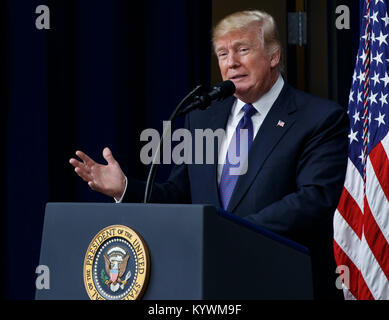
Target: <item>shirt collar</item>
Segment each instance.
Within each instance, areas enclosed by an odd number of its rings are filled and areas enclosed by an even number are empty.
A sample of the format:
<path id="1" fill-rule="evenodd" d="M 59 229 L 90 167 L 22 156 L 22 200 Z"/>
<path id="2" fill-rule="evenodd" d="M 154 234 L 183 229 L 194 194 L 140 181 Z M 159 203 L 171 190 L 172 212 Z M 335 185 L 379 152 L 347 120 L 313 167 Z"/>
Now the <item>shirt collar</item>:
<path id="1" fill-rule="evenodd" d="M 259 98 L 256 102 L 252 103 L 252 104 L 261 116 L 266 116 L 269 111 L 281 92 L 284 84 L 284 80 L 280 74 L 276 82 L 269 91 Z M 243 112 L 242 108 L 246 103 L 238 99 L 237 99 L 235 104 L 231 113 L 235 117 L 241 112 Z"/>

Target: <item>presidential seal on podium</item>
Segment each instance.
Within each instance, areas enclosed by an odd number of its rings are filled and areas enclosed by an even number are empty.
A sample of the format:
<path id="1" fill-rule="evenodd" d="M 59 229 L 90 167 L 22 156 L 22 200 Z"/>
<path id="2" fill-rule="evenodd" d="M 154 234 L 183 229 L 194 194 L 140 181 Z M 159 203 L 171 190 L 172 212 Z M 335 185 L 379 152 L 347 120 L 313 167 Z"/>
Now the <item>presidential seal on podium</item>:
<path id="1" fill-rule="evenodd" d="M 150 269 L 150 260 L 147 246 L 142 237 L 135 231 L 127 226 L 119 225 L 113 225 L 107 227 L 102 230 L 94 237 L 89 246 L 85 255 L 83 273 L 85 287 L 90 299 L 97 300 L 134 300 L 141 299 L 147 286 Z"/>

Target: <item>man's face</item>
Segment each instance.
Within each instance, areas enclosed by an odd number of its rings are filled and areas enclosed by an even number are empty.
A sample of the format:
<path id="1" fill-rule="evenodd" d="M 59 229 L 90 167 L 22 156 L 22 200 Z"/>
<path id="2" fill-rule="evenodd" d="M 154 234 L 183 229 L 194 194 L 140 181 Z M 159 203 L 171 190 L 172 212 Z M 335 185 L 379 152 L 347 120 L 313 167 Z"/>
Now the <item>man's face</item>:
<path id="1" fill-rule="evenodd" d="M 263 94 L 270 90 L 270 89 L 277 79 L 279 70 L 275 69 L 279 62 L 279 51 L 271 56 L 266 54 L 262 48 L 260 42 L 258 29 L 250 26 L 248 29 L 232 31 L 215 41 L 215 51 L 217 56 L 222 77 L 224 81 L 229 80 L 233 81 L 236 87 L 235 96 L 246 103 L 252 103 L 259 99 Z"/>

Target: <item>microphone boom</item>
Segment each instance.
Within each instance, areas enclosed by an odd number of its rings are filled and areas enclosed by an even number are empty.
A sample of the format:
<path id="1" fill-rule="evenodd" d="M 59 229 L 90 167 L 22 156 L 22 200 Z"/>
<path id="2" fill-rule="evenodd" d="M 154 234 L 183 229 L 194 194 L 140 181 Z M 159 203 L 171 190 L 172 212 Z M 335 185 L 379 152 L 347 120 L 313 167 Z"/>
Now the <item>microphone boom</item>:
<path id="1" fill-rule="evenodd" d="M 228 80 L 218 84 L 214 86 L 210 92 L 206 94 L 201 96 L 197 96 L 193 102 L 183 110 L 177 113 L 177 116 L 182 116 L 195 109 L 199 109 L 203 110 L 207 108 L 211 104 L 213 100 L 220 100 L 230 96 L 235 93 L 236 88 L 233 82 Z"/>

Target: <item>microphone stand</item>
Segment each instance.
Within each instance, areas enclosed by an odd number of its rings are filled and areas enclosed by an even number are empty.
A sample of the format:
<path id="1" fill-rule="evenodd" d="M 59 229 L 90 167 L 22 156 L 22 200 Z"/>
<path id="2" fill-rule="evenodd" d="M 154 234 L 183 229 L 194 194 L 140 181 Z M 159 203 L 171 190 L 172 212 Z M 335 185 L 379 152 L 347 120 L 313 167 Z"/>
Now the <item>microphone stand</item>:
<path id="1" fill-rule="evenodd" d="M 144 197 L 144 203 L 148 203 L 150 200 L 153 185 L 156 174 L 157 166 L 156 160 L 160 157 L 160 152 L 162 144 L 166 134 L 167 130 L 164 130 L 160 140 L 159 144 L 151 165 L 147 179 L 145 192 Z M 170 123 L 174 122 L 177 117 L 182 115 L 186 113 L 178 112 L 184 104 L 185 104 L 197 94 L 203 86 L 199 85 L 195 88 L 181 101 L 173 112 L 169 119 Z"/>

